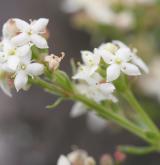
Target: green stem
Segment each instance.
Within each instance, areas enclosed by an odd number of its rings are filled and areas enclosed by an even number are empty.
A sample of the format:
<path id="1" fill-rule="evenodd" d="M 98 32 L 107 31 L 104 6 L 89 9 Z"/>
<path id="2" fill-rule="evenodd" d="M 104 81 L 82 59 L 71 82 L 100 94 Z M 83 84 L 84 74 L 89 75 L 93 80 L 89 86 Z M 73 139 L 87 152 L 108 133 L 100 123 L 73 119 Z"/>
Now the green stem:
<path id="1" fill-rule="evenodd" d="M 73 100 L 79 101 L 86 105 L 97 112 L 97 113 L 103 117 L 103 118 L 112 120 L 113 121 L 119 125 L 124 128 L 141 138 L 147 142 L 152 144 L 155 142 L 152 139 L 148 138 L 143 130 L 135 125 L 133 123 L 126 119 L 122 116 L 116 114 L 111 111 L 107 111 L 104 107 L 99 104 L 98 104 L 92 100 L 89 99 L 84 96 L 80 95 L 75 95 L 77 96 L 74 96 Z"/>
<path id="2" fill-rule="evenodd" d="M 41 87 L 49 92 L 59 96 L 61 92 L 59 88 L 53 84 L 49 84 L 51 83 L 45 81 L 38 77 L 31 79 L 28 81 L 33 84 L 35 84 Z"/>
<path id="3" fill-rule="evenodd" d="M 97 112 L 97 114 L 103 117 L 103 118 L 108 120 L 109 119 L 113 121 L 122 127 L 134 134 L 141 138 L 147 142 L 153 145 L 155 144 L 155 139 L 148 137 L 144 129 L 137 126 L 133 123 L 127 119 L 122 116 L 118 114 L 117 114 L 111 110 L 105 110 L 107 109 L 103 106 L 86 97 L 82 95 L 77 94 L 76 92 L 72 93 L 69 94 L 71 95 L 66 95 L 67 91 L 64 90 L 56 85 L 50 83 L 43 80 L 39 78 L 36 78 L 29 81 L 32 81 L 30 82 L 36 84 L 41 87 L 47 90 L 52 93 L 56 94 L 56 95 L 65 97 L 67 99 L 73 100 L 81 102 L 87 106 L 91 109 Z"/>
<path id="4" fill-rule="evenodd" d="M 148 115 L 143 109 L 140 104 L 139 104 L 137 100 L 133 94 L 130 90 L 129 88 L 127 91 L 126 89 L 125 96 L 126 100 L 129 102 L 132 107 L 134 107 L 134 108 L 138 114 L 139 114 L 141 118 L 144 122 L 150 129 L 153 133 L 153 131 L 159 135 L 160 137 L 159 130 L 152 120 Z"/>
<path id="5" fill-rule="evenodd" d="M 120 146 L 118 147 L 120 151 L 130 154 L 142 155 L 149 154 L 155 151 L 157 151 L 157 146 L 142 147 L 127 146 Z"/>

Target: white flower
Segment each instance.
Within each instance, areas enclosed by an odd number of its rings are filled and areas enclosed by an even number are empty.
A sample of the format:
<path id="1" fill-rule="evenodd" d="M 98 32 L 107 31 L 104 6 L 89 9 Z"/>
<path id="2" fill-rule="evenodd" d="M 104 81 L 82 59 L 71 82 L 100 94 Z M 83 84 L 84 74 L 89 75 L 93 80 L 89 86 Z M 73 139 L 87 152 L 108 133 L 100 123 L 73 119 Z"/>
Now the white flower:
<path id="1" fill-rule="evenodd" d="M 138 66 L 144 70 L 147 71 L 147 66 L 145 69 L 145 65 L 144 63 L 138 56 L 133 53 L 133 51 L 121 42 L 117 41 L 112 42 L 114 43 L 105 44 L 101 46 L 100 47 L 98 51 L 98 52 L 101 56 L 103 59 L 105 63 L 109 65 L 106 70 L 107 80 L 109 82 L 116 80 L 120 76 L 121 72 L 122 72 L 127 75 L 132 76 L 137 76 L 141 75 L 141 73 L 138 67 Z"/>
<path id="2" fill-rule="evenodd" d="M 117 102 L 117 100 L 113 95 L 114 89 L 115 91 L 115 86 L 111 83 L 105 83 L 107 82 L 101 83 L 103 80 L 103 79 L 98 73 L 94 73 L 92 76 L 88 77 L 89 78 L 84 81 L 86 82 L 81 82 L 78 84 L 77 85 L 77 89 L 82 95 L 86 95 L 87 97 L 92 99 L 97 102 L 100 102 L 106 100 L 110 100 L 114 102 Z"/>
<path id="3" fill-rule="evenodd" d="M 30 43 L 41 49 L 48 48 L 47 42 L 46 40 L 42 35 L 44 32 L 48 23 L 48 19 L 42 18 L 39 19 L 34 21 L 30 24 L 20 19 L 14 18 L 16 19 L 12 19 L 16 22 L 16 25 L 19 30 L 19 34 L 17 36 L 13 37 L 11 41 L 17 46 L 21 46 Z"/>
<path id="4" fill-rule="evenodd" d="M 28 80 L 28 76 L 34 77 L 32 76 L 38 76 L 42 74 L 44 70 L 44 66 L 42 64 L 36 63 L 31 63 L 31 56 L 29 55 L 25 56 L 21 56 L 21 58 L 11 58 L 9 62 L 9 66 L 11 67 L 12 65 L 12 71 L 15 75 L 14 83 L 15 87 L 17 90 L 18 92 L 21 88 L 25 88 L 25 87 L 27 84 Z"/>
<path id="5" fill-rule="evenodd" d="M 80 94 L 84 95 L 93 100 L 99 103 L 99 102 L 109 100 L 113 102 L 117 102 L 117 98 L 113 95 L 115 88 L 113 84 L 104 82 L 105 83 L 100 82 L 103 80 L 101 76 L 97 73 L 94 73 L 94 74 L 86 79 L 85 82 L 79 82 L 76 87 Z M 84 114 L 87 114 L 87 124 L 89 128 L 93 131 L 98 132 L 102 130 L 107 127 L 107 122 L 98 116 L 97 115 L 97 114 L 93 112 L 87 111 L 88 108 L 86 106 L 79 102 L 78 102 L 73 105 L 73 106 L 70 113 L 70 116 L 74 118 L 74 117 L 78 117 Z"/>
<path id="6" fill-rule="evenodd" d="M 91 76 L 94 72 L 95 73 L 96 70 L 98 69 L 100 60 L 100 56 L 96 55 L 93 53 L 89 51 L 81 51 L 82 60 L 84 64 L 80 65 L 78 72 L 74 77 L 73 75 L 73 79 L 82 79 L 84 80 Z"/>
<path id="7" fill-rule="evenodd" d="M 131 61 L 135 64 L 142 70 L 147 74 L 149 73 L 149 68 L 148 67 L 141 58 L 136 55 L 135 52 L 132 51 L 132 57 Z M 127 45 L 126 45 L 120 41 L 116 40 L 112 42 L 117 45 L 121 48 L 127 48 Z"/>
<path id="8" fill-rule="evenodd" d="M 160 103 L 160 59 L 159 57 L 155 57 L 151 62 L 149 66 L 150 69 L 150 73 L 149 74 L 144 76 L 138 81 L 138 85 L 141 91 L 142 92 L 146 95 L 148 95 L 150 97 L 157 98 Z"/>
<path id="9" fill-rule="evenodd" d="M 19 47 L 14 46 L 9 40 L 3 40 L 2 45 L 3 43 L 3 49 L 1 53 L 0 51 L 0 62 L 1 64 L 5 64 L 5 67 L 1 68 L 4 69 L 6 71 L 10 72 L 14 71 L 18 64 L 20 60 L 20 58 L 23 58 L 27 57 L 31 58 L 32 52 L 31 54 L 30 46 L 28 45 L 26 45 Z"/>
<path id="10" fill-rule="evenodd" d="M 98 133 L 96 132 L 100 132 L 106 128 L 108 123 L 107 122 L 107 121 L 98 116 L 97 115 L 95 112 L 92 112 L 88 111 L 86 106 L 80 102 L 78 102 L 74 104 L 70 112 L 70 116 L 73 118 L 80 117 L 81 115 L 85 115 L 85 114 L 87 115 L 86 118 L 87 116 L 86 120 L 88 128 L 92 131 Z"/>
<path id="11" fill-rule="evenodd" d="M 58 160 L 57 165 L 71 165 L 71 164 L 66 156 L 63 155 L 62 154 Z"/>
<path id="12" fill-rule="evenodd" d="M 113 0 L 65 0 L 63 4 L 62 5 L 63 9 L 65 12 L 74 13 L 79 11 L 83 11 L 87 17 L 98 23 L 104 24 L 107 25 L 115 26 L 122 29 L 126 30 L 127 29 L 132 29 L 134 22 L 135 21 L 133 16 L 132 12 L 128 12 L 127 10 L 123 10 L 122 12 L 117 12 L 113 10 L 113 6 L 119 4 L 119 1 Z"/>

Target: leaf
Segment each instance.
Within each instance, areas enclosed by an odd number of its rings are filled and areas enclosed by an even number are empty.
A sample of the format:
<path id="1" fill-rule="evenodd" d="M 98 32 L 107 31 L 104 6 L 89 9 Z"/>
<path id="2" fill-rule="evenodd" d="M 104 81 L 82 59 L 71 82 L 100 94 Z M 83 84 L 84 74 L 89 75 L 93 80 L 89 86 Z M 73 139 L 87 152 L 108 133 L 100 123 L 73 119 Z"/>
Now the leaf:
<path id="1" fill-rule="evenodd" d="M 159 134 L 157 135 L 158 134 L 152 131 L 145 131 L 146 136 L 151 139 L 155 140 L 159 140 L 160 138 Z"/>
<path id="2" fill-rule="evenodd" d="M 74 59 L 72 57 L 70 61 L 70 62 L 72 70 L 72 75 L 76 74 L 77 70 L 76 64 Z"/>
<path id="3" fill-rule="evenodd" d="M 132 154 L 140 155 L 149 154 L 152 152 L 156 151 L 156 147 L 154 146 L 141 147 L 127 146 L 119 146 L 118 149 L 123 152 L 125 153 Z"/>
<path id="4" fill-rule="evenodd" d="M 57 99 L 53 104 L 46 106 L 47 109 L 53 109 L 60 105 L 60 103 L 65 99 L 61 97 Z"/>
<path id="5" fill-rule="evenodd" d="M 72 91 L 73 88 L 72 83 L 68 76 L 65 72 L 59 70 L 55 70 L 57 71 L 54 73 L 55 82 L 59 85 L 64 89 L 68 91 Z"/>
<path id="6" fill-rule="evenodd" d="M 33 46 L 31 47 L 32 53 L 33 60 L 34 59 L 38 59 L 42 56 L 40 55 L 47 54 L 48 54 L 48 49 L 40 49 L 35 46 Z"/>

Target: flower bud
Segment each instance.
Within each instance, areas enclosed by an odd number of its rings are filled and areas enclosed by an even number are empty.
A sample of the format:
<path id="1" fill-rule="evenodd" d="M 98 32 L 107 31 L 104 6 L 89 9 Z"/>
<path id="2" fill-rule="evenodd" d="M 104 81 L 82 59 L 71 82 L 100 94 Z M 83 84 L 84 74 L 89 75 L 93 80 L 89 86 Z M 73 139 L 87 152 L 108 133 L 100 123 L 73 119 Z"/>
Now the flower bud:
<path id="1" fill-rule="evenodd" d="M 126 155 L 122 152 L 117 150 L 114 154 L 115 160 L 119 162 L 121 162 L 125 161 L 126 157 Z"/>
<path id="2" fill-rule="evenodd" d="M 110 52 L 115 53 L 117 50 L 117 46 L 115 46 L 115 45 L 111 43 L 107 43 L 106 46 L 106 50 Z"/>
<path id="3" fill-rule="evenodd" d="M 81 150 L 76 150 L 74 151 L 69 154 L 68 153 L 68 158 L 70 162 L 74 165 L 84 165 L 85 160 L 86 161 L 88 157 L 88 155 L 85 151 Z M 85 164 L 85 165 L 89 165 L 90 164 Z"/>
<path id="4" fill-rule="evenodd" d="M 96 163 L 94 159 L 92 157 L 88 157 L 85 161 L 84 165 L 96 165 Z"/>
<path id="5" fill-rule="evenodd" d="M 14 20 L 15 19 L 9 19 L 3 26 L 3 36 L 6 38 L 11 38 L 15 36 L 19 33 L 19 31 Z"/>
<path id="6" fill-rule="evenodd" d="M 100 160 L 100 165 L 113 165 L 114 164 L 113 159 L 109 154 L 106 154 L 102 156 Z"/>

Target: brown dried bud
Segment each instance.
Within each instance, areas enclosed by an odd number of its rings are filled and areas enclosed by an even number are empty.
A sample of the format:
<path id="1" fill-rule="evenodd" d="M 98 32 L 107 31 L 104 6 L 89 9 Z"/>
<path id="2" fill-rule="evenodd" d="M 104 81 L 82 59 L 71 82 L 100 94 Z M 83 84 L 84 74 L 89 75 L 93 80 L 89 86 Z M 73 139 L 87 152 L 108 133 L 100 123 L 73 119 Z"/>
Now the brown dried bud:
<path id="1" fill-rule="evenodd" d="M 63 53 L 61 53 L 61 56 L 57 56 L 53 54 L 46 56 L 44 60 L 45 60 L 46 63 L 47 61 L 49 68 L 49 69 L 54 71 L 59 67 L 60 63 L 64 57 L 66 55 Z"/>

